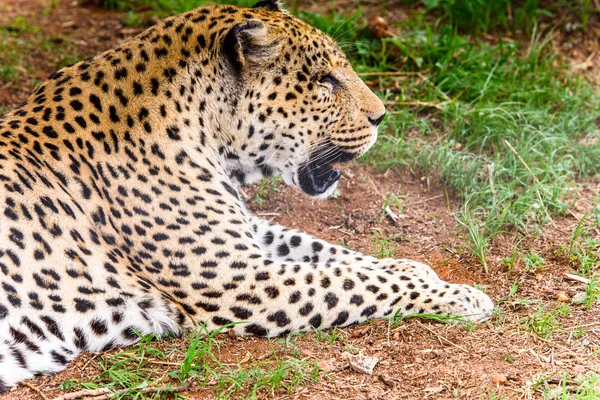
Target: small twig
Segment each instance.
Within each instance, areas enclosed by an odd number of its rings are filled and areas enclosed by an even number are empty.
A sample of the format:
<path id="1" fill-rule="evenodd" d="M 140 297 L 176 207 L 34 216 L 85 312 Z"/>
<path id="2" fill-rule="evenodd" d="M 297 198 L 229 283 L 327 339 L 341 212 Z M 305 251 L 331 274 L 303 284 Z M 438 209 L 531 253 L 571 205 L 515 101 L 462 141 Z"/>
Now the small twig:
<path id="1" fill-rule="evenodd" d="M 580 221 L 582 217 L 578 216 L 569 209 L 567 209 L 567 212 L 579 222 Z"/>
<path id="2" fill-rule="evenodd" d="M 84 400 L 106 400 L 130 391 L 134 391 L 138 393 L 156 393 L 161 392 L 178 393 L 188 391 L 195 377 L 191 376 L 184 384 L 176 387 L 172 387 L 167 385 L 158 387 L 146 387 L 138 390 L 129 388 L 130 389 L 122 389 L 114 391 L 107 388 L 93 389 L 95 390 L 87 389 L 62 395 L 55 398 L 52 400 L 74 400 L 80 398 Z"/>
<path id="3" fill-rule="evenodd" d="M 590 280 L 587 278 L 582 277 L 574 274 L 566 273 L 565 274 L 566 279 L 576 281 L 585 284 L 589 284 Z"/>
<path id="4" fill-rule="evenodd" d="M 62 395 L 55 398 L 52 400 L 74 400 L 86 396 L 85 399 L 92 399 L 96 400 L 102 396 L 110 395 L 113 398 L 115 394 L 109 389 L 105 388 L 98 389 L 86 389 L 76 392 L 74 392 Z M 109 398 L 108 396 L 103 398 Z"/>
<path id="5" fill-rule="evenodd" d="M 381 193 L 373 181 L 370 176 L 368 178 L 371 184 L 376 192 L 384 201 L 386 200 L 385 196 Z"/>
<path id="6" fill-rule="evenodd" d="M 79 369 L 83 371 L 86 370 L 87 366 L 98 357 L 99 354 L 97 353 L 95 353 L 90 359 L 86 361 L 86 363 L 81 367 L 83 368 Z"/>
<path id="7" fill-rule="evenodd" d="M 571 326 L 572 327 L 565 328 L 565 330 L 573 330 L 577 328 L 584 328 L 589 327 L 596 326 L 600 325 L 600 322 L 595 322 L 593 323 L 583 324 L 579 325 L 579 324 Z"/>
<path id="8" fill-rule="evenodd" d="M 391 388 L 395 387 L 394 386 L 394 382 L 390 379 L 387 377 L 381 374 L 379 374 L 378 377 L 379 380 L 385 385 Z"/>
<path id="9" fill-rule="evenodd" d="M 402 207 L 409 207 L 420 204 L 424 203 L 440 198 L 444 196 L 444 194 L 440 194 L 429 198 L 424 199 L 408 204 L 407 204 Z"/>
<path id="10" fill-rule="evenodd" d="M 27 381 L 21 381 L 20 384 L 27 387 L 32 390 L 36 392 L 41 398 L 45 400 L 49 400 L 47 396 L 43 393 L 41 389 L 40 389 L 36 386 L 32 384 Z"/>

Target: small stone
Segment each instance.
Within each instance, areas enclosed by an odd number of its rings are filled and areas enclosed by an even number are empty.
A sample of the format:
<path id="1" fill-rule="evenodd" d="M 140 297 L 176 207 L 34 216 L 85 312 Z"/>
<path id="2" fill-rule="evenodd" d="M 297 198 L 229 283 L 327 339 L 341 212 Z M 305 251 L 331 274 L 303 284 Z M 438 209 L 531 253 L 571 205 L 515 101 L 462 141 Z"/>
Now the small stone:
<path id="1" fill-rule="evenodd" d="M 560 302 L 569 302 L 570 299 L 565 293 L 561 292 L 557 294 L 557 300 Z"/>
<path id="2" fill-rule="evenodd" d="M 335 370 L 334 364 L 328 361 L 322 360 L 318 362 L 318 364 L 319 368 L 326 372 L 331 372 Z"/>
<path id="3" fill-rule="evenodd" d="M 504 385 L 508 380 L 506 375 L 499 373 L 497 373 L 493 375 L 492 379 L 494 384 L 500 385 Z"/>
<path id="4" fill-rule="evenodd" d="M 577 292 L 573 297 L 572 299 L 573 303 L 578 304 L 583 303 L 585 300 L 587 296 L 585 292 Z"/>
<path id="5" fill-rule="evenodd" d="M 361 353 L 357 355 L 348 354 L 348 358 L 350 366 L 354 371 L 365 374 L 372 375 L 373 371 L 379 360 L 378 358 L 366 356 Z"/>
<path id="6" fill-rule="evenodd" d="M 572 368 L 574 372 L 579 374 L 585 372 L 586 368 L 584 366 L 580 365 L 577 365 Z"/>

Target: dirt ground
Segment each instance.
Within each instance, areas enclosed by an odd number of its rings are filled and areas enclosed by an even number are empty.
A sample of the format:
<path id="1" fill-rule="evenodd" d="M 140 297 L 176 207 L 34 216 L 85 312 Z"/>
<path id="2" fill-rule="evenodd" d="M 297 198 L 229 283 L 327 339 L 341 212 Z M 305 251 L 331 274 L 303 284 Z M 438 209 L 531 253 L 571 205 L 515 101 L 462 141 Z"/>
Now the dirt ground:
<path id="1" fill-rule="evenodd" d="M 387 321 L 379 320 L 339 331 L 339 338 L 331 343 L 311 335 L 294 338 L 295 344 L 306 359 L 317 361 L 322 369 L 319 382 L 303 386 L 292 394 L 261 395 L 271 398 L 349 399 L 485 399 L 505 398 L 538 399 L 544 387 L 556 387 L 565 373 L 572 377 L 600 371 L 600 308 L 597 304 L 589 310 L 571 303 L 573 296 L 584 289 L 581 283 L 567 279 L 564 274 L 572 271 L 565 257 L 558 255 L 559 245 L 567 243 L 581 215 L 593 207 L 593 198 L 600 193 L 599 184 L 590 184 L 582 188 L 573 212 L 551 223 L 545 232 L 528 238 L 520 247 L 534 251 L 547 260 L 543 270 L 534 274 L 526 272 L 522 263 L 509 270 L 502 259 L 511 255 L 516 244 L 513 236 L 498 236 L 488 261 L 489 273 L 484 273 L 480 265 L 464 248 L 455 214 L 460 202 L 441 187 L 431 186 L 419 174 L 390 171 L 381 172 L 357 162 L 344 166 L 339 198 L 320 202 L 305 199 L 297 190 L 281 187 L 260 206 L 255 202 L 257 187 L 247 189 L 245 193 L 254 212 L 279 223 L 367 253 L 376 250 L 373 240 L 378 231 L 395 240 L 394 257 L 414 259 L 431 265 L 444 280 L 481 285 L 497 304 L 500 311 L 479 326 L 449 325 L 411 319 L 391 328 Z M 90 55 L 114 46 L 144 29 L 122 25 L 123 15 L 65 0 L 49 11 L 47 0 L 2 0 L 0 7 L 0 26 L 18 15 L 33 19 L 42 32 L 77 44 L 79 54 Z M 59 385 L 64 381 L 93 375 L 98 369 L 99 354 L 83 354 L 63 372 L 50 377 L 39 377 L 0 396 L 1 400 L 22 400 L 52 398 L 64 394 Z M 248 365 L 272 354 L 282 356 L 292 352 L 289 347 L 262 339 L 222 336 L 221 361 Z M 0 106 L 12 107 L 26 98 L 36 81 L 44 78 L 54 71 L 55 65 L 48 61 L 49 54 L 31 51 L 25 62 L 36 67 L 26 71 L 17 83 L 0 84 Z M 525 323 L 540 305 L 552 310 L 560 305 L 559 298 L 571 306 L 569 314 L 559 319 L 558 331 L 548 339 L 542 339 L 528 331 Z M 380 360 L 372 375 L 359 374 L 348 367 L 346 350 L 350 346 Z M 382 214 L 383 203 L 390 193 L 401 195 L 402 211 L 395 223 Z M 212 398 L 216 393 L 193 386 L 185 395 L 192 399 Z M 187 346 L 182 339 L 173 339 L 157 346 Z M 519 290 L 509 298 L 510 288 L 517 281 Z M 169 372 L 170 365 L 156 365 L 159 371 Z"/>

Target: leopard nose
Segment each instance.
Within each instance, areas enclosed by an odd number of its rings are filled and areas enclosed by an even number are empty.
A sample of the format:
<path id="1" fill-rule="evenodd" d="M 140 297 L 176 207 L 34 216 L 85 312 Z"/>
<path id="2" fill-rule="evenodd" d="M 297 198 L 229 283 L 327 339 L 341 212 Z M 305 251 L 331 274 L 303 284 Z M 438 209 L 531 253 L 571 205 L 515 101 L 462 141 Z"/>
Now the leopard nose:
<path id="1" fill-rule="evenodd" d="M 370 116 L 368 117 L 368 121 L 374 126 L 376 127 L 380 125 L 380 124 L 384 118 L 386 113 L 384 112 L 380 114 L 375 116 Z"/>

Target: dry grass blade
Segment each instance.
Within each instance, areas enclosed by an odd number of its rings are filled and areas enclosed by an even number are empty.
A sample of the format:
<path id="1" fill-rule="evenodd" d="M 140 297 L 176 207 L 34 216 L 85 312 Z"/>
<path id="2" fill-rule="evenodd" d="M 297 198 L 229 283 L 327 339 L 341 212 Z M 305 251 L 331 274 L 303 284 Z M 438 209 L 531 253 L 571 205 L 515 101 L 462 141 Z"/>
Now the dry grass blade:
<path id="1" fill-rule="evenodd" d="M 36 392 L 42 399 L 47 400 L 48 400 L 48 397 L 43 393 L 41 389 L 40 389 L 36 386 L 32 384 L 27 381 L 21 381 L 20 384 L 27 387 L 32 390 Z"/>
<path id="2" fill-rule="evenodd" d="M 362 72 L 358 74 L 358 75 L 362 77 L 381 76 L 415 76 L 420 74 L 420 72 L 416 72 L 394 71 L 382 71 L 378 72 L 374 71 L 372 72 Z"/>

